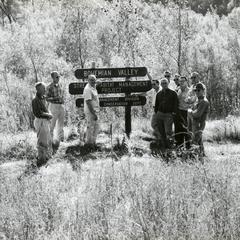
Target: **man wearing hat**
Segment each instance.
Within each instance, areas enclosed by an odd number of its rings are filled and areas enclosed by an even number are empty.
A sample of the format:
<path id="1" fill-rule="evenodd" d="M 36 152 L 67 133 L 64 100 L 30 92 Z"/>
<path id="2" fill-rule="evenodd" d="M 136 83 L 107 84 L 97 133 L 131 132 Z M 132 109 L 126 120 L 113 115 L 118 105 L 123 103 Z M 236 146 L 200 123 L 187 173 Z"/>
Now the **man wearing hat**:
<path id="1" fill-rule="evenodd" d="M 52 151 L 52 143 L 50 131 L 50 121 L 52 118 L 52 116 L 48 111 L 46 106 L 45 95 L 46 88 L 44 83 L 43 82 L 39 82 L 34 85 L 37 91 L 35 98 L 32 101 L 32 107 L 33 113 L 35 117 L 34 124 L 37 134 L 37 145 L 38 153 L 37 166 L 39 167 L 46 163 L 49 158 L 51 157 Z"/>
<path id="2" fill-rule="evenodd" d="M 205 96 L 205 88 L 204 84 L 198 82 L 194 88 L 197 98 L 197 102 L 194 106 L 192 110 L 190 108 L 188 111 L 189 115 L 192 120 L 193 138 L 193 143 L 194 143 L 200 146 L 200 150 L 203 155 L 204 151 L 202 139 L 202 134 L 206 124 L 207 115 L 208 115 L 210 106 L 209 102 Z"/>
<path id="3" fill-rule="evenodd" d="M 196 72 L 192 72 L 190 77 L 191 81 L 191 85 L 188 93 L 186 101 L 190 106 L 190 108 L 196 104 L 198 99 L 195 90 L 196 84 L 201 82 L 200 81 L 199 74 Z M 191 133 L 193 133 L 192 124 L 192 119 L 188 113 L 188 131 Z M 205 90 L 204 91 L 204 96 L 206 96 L 206 88 L 204 84 L 202 82 L 202 86 L 203 84 Z"/>
<path id="4" fill-rule="evenodd" d="M 179 74 L 175 74 L 174 77 L 173 82 L 174 80 L 175 86 L 175 90 L 177 93 L 180 88 L 180 84 L 179 82 L 180 78 L 180 75 Z"/>
<path id="5" fill-rule="evenodd" d="M 51 131 L 52 141 L 53 139 L 53 135 L 56 124 L 57 122 L 57 140 L 60 141 L 64 141 L 64 129 L 63 131 L 64 125 L 64 91 L 62 85 L 59 83 L 60 77 L 59 73 L 57 71 L 53 71 L 51 74 L 52 82 L 47 88 L 46 100 L 49 102 L 49 111 L 52 113 L 53 117 L 51 121 Z"/>

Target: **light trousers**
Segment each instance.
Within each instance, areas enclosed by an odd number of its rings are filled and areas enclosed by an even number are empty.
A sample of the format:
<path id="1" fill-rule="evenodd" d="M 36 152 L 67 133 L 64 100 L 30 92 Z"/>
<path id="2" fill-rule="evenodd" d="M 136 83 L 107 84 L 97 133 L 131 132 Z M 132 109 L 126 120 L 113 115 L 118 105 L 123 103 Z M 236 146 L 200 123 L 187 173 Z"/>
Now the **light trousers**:
<path id="1" fill-rule="evenodd" d="M 38 156 L 38 160 L 37 164 L 39 164 L 41 165 L 46 163 L 48 159 L 50 159 L 52 155 L 52 143 L 50 131 L 50 121 L 46 119 L 35 118 L 34 122 L 34 126 L 37 133 L 37 142 Z"/>
<path id="2" fill-rule="evenodd" d="M 88 144 L 96 144 L 96 139 L 99 132 L 99 122 L 98 120 L 94 120 L 94 115 L 90 113 L 87 113 L 86 116 L 87 123 L 86 136 L 85 143 Z"/>
<path id="3" fill-rule="evenodd" d="M 51 113 L 53 117 L 51 120 L 51 125 L 50 130 L 52 139 L 53 141 L 54 130 L 57 123 L 57 140 L 59 141 L 63 141 L 64 139 L 64 129 L 63 131 L 64 123 L 64 108 L 63 104 L 58 104 L 50 103 L 49 106 L 49 110 Z"/>

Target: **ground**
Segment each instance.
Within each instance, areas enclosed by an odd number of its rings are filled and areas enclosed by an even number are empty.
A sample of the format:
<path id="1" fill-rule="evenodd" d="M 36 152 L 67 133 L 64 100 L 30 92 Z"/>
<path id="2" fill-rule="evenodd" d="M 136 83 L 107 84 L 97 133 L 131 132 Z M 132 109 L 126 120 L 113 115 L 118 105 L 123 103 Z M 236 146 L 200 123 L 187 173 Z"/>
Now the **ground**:
<path id="1" fill-rule="evenodd" d="M 0 232 L 5 239 L 238 239 L 240 226 L 240 175 L 240 150 L 236 142 L 226 141 L 213 141 L 208 130 L 205 145 L 207 157 L 203 161 L 182 161 L 179 157 L 168 163 L 159 155 L 153 156 L 149 148 L 149 142 L 144 140 L 149 136 L 144 130 L 133 131 L 131 141 L 127 141 L 122 134 L 111 137 L 107 132 L 102 132 L 98 140 L 103 150 L 87 154 L 83 157 L 78 147 L 79 140 L 73 137 L 61 144 L 59 150 L 46 166 L 42 167 L 38 172 L 21 177 L 29 163 L 26 158 L 32 159 L 35 153 L 34 148 L 36 141 L 35 133 L 31 132 L 14 136 L 11 140 L 11 153 L 6 154 L 6 150 L 9 146 L 9 136 L 1 139 L 5 139 L 1 145 L 2 150 L 0 170 L 0 209 L 2 209 L 0 217 Z M 9 157 L 13 161 L 8 161 L 2 157 Z"/>

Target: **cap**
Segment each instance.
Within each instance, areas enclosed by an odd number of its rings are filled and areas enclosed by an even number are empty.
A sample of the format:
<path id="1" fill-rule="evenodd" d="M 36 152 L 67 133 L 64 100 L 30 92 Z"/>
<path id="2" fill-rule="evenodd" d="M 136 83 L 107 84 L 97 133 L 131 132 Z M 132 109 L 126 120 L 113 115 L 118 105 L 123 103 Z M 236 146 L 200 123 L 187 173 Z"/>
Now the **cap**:
<path id="1" fill-rule="evenodd" d="M 194 78 L 198 77 L 199 74 L 197 72 L 193 72 L 192 71 L 191 76 L 190 78 Z"/>
<path id="2" fill-rule="evenodd" d="M 201 83 L 197 83 L 194 89 L 195 90 L 205 90 L 205 86 Z"/>
<path id="3" fill-rule="evenodd" d="M 180 75 L 179 74 L 175 74 L 174 77 L 175 78 L 180 78 Z"/>

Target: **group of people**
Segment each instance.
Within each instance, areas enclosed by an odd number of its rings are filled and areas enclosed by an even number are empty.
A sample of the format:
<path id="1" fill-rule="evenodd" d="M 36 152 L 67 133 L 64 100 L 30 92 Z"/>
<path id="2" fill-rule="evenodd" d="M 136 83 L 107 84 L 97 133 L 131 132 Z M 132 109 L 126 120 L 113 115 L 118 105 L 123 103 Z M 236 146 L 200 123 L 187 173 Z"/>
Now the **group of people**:
<path id="1" fill-rule="evenodd" d="M 60 74 L 56 71 L 51 72 L 52 83 L 47 86 L 42 82 L 37 82 L 35 85 L 36 91 L 36 95 L 32 101 L 32 107 L 33 113 L 35 117 L 34 122 L 34 126 L 37 133 L 37 150 L 38 148 L 37 166 L 39 167 L 45 164 L 51 157 L 54 152 L 62 141 L 64 141 L 64 129 L 63 131 L 64 123 L 64 99 L 65 95 L 63 87 L 59 81 L 60 79 Z M 98 93 L 96 89 L 96 76 L 92 75 L 88 75 L 88 84 L 85 86 L 83 95 L 84 97 L 84 112 L 87 123 L 86 135 L 85 144 L 91 147 L 96 146 L 96 141 L 97 135 L 99 131 L 99 125 L 98 116 L 100 111 L 100 107 L 99 102 Z M 54 133 L 55 127 L 57 132 L 55 140 L 54 137 Z"/>
<path id="2" fill-rule="evenodd" d="M 176 146 L 190 148 L 192 143 L 199 145 L 203 153 L 202 133 L 205 127 L 206 120 L 209 109 L 209 103 L 206 97 L 206 88 L 204 84 L 200 82 L 199 74 L 194 71 L 191 75 L 191 87 L 186 76 L 174 75 L 174 86 L 170 87 L 171 82 L 171 73 L 167 70 L 161 80 L 151 80 L 154 93 L 153 98 L 153 112 L 151 124 L 156 139 L 164 149 L 171 148 L 175 139 Z M 53 138 L 54 130 L 57 123 L 57 136 L 56 144 L 64 140 L 64 134 L 63 130 L 64 124 L 64 91 L 62 86 L 59 81 L 61 75 L 56 71 L 51 72 L 52 83 L 47 86 L 42 82 L 35 83 L 36 95 L 32 102 L 33 113 L 35 117 L 34 124 L 37 134 L 37 145 L 38 151 L 37 166 L 39 167 L 46 163 L 51 156 L 53 152 L 54 143 Z M 83 91 L 84 103 L 84 112 L 87 124 L 85 144 L 92 148 L 96 147 L 96 140 L 99 130 L 99 115 L 100 109 L 98 93 L 96 87 L 97 81 L 95 75 L 88 75 L 88 82 Z"/>
<path id="3" fill-rule="evenodd" d="M 63 129 L 64 125 L 64 90 L 62 86 L 59 82 L 60 76 L 56 70 L 51 73 L 52 83 L 46 87 L 46 85 L 42 82 L 37 82 L 35 85 L 36 91 L 36 95 L 32 102 L 32 107 L 33 113 L 35 117 L 34 122 L 34 126 L 37 133 L 37 145 L 38 151 L 37 166 L 39 167 L 45 164 L 51 157 L 54 150 L 53 147 L 54 147 L 53 138 L 55 126 L 57 125 L 57 143 L 64 140 L 64 133 Z"/>
<path id="4" fill-rule="evenodd" d="M 197 72 L 193 72 L 190 77 L 191 83 L 189 83 L 187 76 L 181 76 L 176 73 L 173 80 L 174 82 L 174 86 L 171 82 L 171 72 L 166 71 L 163 78 L 160 81 L 156 80 L 152 80 L 152 86 L 154 90 L 153 101 L 153 112 L 151 124 L 155 137 L 159 142 L 163 149 L 172 148 L 174 141 L 177 147 L 189 149 L 193 143 L 199 146 L 201 154 L 204 154 L 204 151 L 202 139 L 202 134 L 205 127 L 207 116 L 209 112 L 209 103 L 206 97 L 206 87 L 200 80 L 199 74 Z"/>

